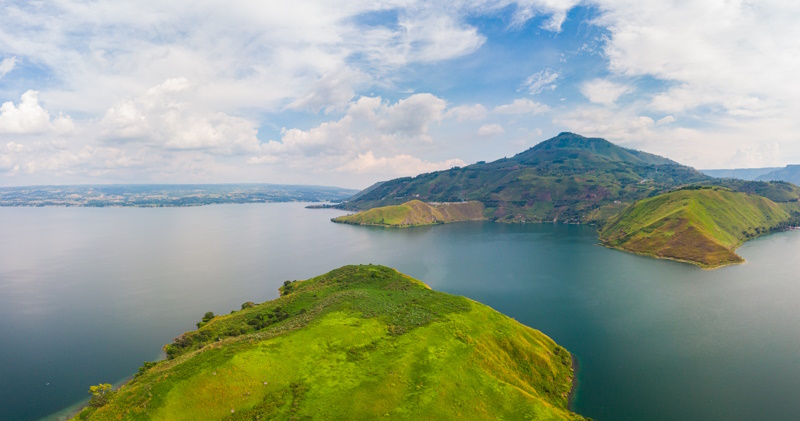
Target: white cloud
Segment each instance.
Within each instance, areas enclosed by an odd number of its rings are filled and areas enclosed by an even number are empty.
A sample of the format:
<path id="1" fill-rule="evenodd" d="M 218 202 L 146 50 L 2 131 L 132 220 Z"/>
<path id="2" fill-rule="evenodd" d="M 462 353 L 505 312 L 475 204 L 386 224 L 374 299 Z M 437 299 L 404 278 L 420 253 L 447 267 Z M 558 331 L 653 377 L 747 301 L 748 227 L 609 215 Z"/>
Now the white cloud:
<path id="1" fill-rule="evenodd" d="M 344 172 L 349 169 L 359 173 L 372 171 L 373 163 L 386 163 L 394 175 L 401 168 L 400 163 L 404 163 L 406 169 L 430 164 L 409 160 L 410 155 L 401 151 L 424 145 L 432 145 L 433 140 L 429 133 L 429 128 L 443 119 L 446 101 L 428 93 L 412 95 L 393 104 L 387 103 L 379 97 L 362 97 L 350 104 L 345 115 L 338 120 L 325 122 L 307 130 L 295 128 L 282 130 L 281 141 L 270 141 L 262 145 L 258 153 L 247 161 L 252 164 L 273 164 L 285 159 L 318 172 L 333 171 Z M 375 158 L 376 153 L 382 158 Z"/>
<path id="2" fill-rule="evenodd" d="M 517 9 L 513 17 L 512 26 L 519 26 L 526 22 L 530 19 L 537 15 L 546 15 L 550 17 L 542 24 L 542 28 L 554 32 L 560 32 L 562 24 L 566 20 L 567 12 L 581 1 L 577 0 L 528 0 L 526 1 L 521 1 L 517 3 Z"/>
<path id="3" fill-rule="evenodd" d="M 657 126 L 658 125 L 663 125 L 672 123 L 676 121 L 676 118 L 671 115 L 668 115 L 656 121 Z"/>
<path id="4" fill-rule="evenodd" d="M 800 3 L 775 0 L 767 0 L 752 4 L 740 1 L 724 2 L 695 2 L 688 4 L 676 0 L 661 1 L 598 0 L 602 13 L 597 23 L 608 28 L 610 34 L 605 49 L 611 70 L 622 75 L 647 75 L 675 83 L 672 87 L 655 97 L 653 106 L 664 111 L 687 111 L 703 105 L 721 106 L 726 111 L 751 114 L 754 106 L 759 113 L 768 108 L 779 110 L 788 106 L 796 108 L 800 86 L 787 82 L 800 72 L 800 58 L 795 41 L 800 35 L 797 19 L 800 14 Z"/>
<path id="5" fill-rule="evenodd" d="M 0 80 L 6 75 L 12 71 L 15 67 L 18 61 L 17 57 L 11 57 L 3 59 L 0 63 Z"/>
<path id="6" fill-rule="evenodd" d="M 405 154 L 376 158 L 372 151 L 368 151 L 363 154 L 358 154 L 356 158 L 337 169 L 337 171 L 357 174 L 376 173 L 384 175 L 401 176 L 408 176 L 417 175 L 423 173 L 447 169 L 457 166 L 464 166 L 465 164 L 461 159 L 454 159 L 438 162 L 428 162 L 412 156 Z"/>
<path id="7" fill-rule="evenodd" d="M 74 124 L 69 116 L 60 115 L 51 121 L 49 112 L 42 107 L 38 101 L 39 91 L 27 90 L 21 97 L 21 101 L 17 107 L 11 102 L 4 102 L 0 108 L 0 134 L 38 134 L 51 132 L 54 133 L 67 133 L 74 130 Z"/>
<path id="8" fill-rule="evenodd" d="M 523 87 L 524 85 L 532 96 L 546 90 L 553 90 L 558 86 L 554 83 L 560 76 L 560 74 L 550 69 L 546 69 L 531 75 L 523 82 Z"/>
<path id="9" fill-rule="evenodd" d="M 102 122 L 105 137 L 115 142 L 126 141 L 136 141 L 168 149 L 203 149 L 212 153 L 224 155 L 254 153 L 259 152 L 260 142 L 257 138 L 257 125 L 251 121 L 219 112 L 214 112 L 196 108 L 190 103 L 182 100 L 185 93 L 189 93 L 194 87 L 187 79 L 182 77 L 170 79 L 148 90 L 144 95 L 115 105 L 106 112 Z"/>
<path id="10" fill-rule="evenodd" d="M 290 109 L 308 110 L 316 113 L 323 109 L 327 111 L 332 111 L 344 105 L 355 96 L 354 87 L 365 83 L 369 78 L 366 74 L 347 67 L 344 67 L 330 71 L 323 75 L 311 85 L 306 94 L 296 99 L 286 107 Z"/>
<path id="11" fill-rule="evenodd" d="M 633 92 L 634 88 L 628 85 L 615 83 L 604 79 L 595 79 L 581 84 L 580 90 L 583 95 L 592 102 L 609 106 L 614 104 L 620 96 Z"/>
<path id="12" fill-rule="evenodd" d="M 494 108 L 493 112 L 499 114 L 509 114 L 513 115 L 526 114 L 538 114 L 546 112 L 550 109 L 546 104 L 539 103 L 528 99 L 516 99 L 511 103 L 503 105 L 497 106 Z"/>
<path id="13" fill-rule="evenodd" d="M 478 135 L 484 137 L 488 137 L 498 135 L 505 133 L 505 131 L 501 125 L 497 124 L 488 124 L 480 127 L 478 131 Z"/>
<path id="14" fill-rule="evenodd" d="M 451 108 L 446 113 L 444 117 L 447 118 L 455 118 L 458 122 L 473 121 L 479 121 L 484 119 L 488 113 L 487 109 L 482 104 L 476 104 L 472 105 L 463 105 Z"/>

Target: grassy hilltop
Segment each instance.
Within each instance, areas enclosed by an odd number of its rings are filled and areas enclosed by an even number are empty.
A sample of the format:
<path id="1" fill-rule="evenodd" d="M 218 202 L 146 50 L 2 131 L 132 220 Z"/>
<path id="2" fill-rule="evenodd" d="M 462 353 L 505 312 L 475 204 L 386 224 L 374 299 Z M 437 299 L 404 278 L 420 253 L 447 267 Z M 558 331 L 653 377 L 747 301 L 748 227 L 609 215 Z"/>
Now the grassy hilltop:
<path id="1" fill-rule="evenodd" d="M 684 261 L 710 268 L 744 261 L 735 253 L 735 249 L 748 239 L 797 223 L 797 204 L 779 204 L 761 196 L 732 191 L 718 187 L 694 187 L 674 191 L 639 201 L 611 220 L 600 232 L 600 240 L 605 245 L 636 253 Z"/>
<path id="2" fill-rule="evenodd" d="M 137 376 L 117 392 L 109 392 L 74 418 L 91 420 L 134 419 L 192 420 L 205 419 L 251 420 L 328 419 L 371 420 L 380 418 L 418 420 L 464 419 L 527 419 L 548 420 L 583 419 L 567 409 L 573 374 L 570 354 L 546 336 L 474 301 L 430 290 L 426 285 L 390 268 L 369 265 L 343 267 L 311 280 L 285 283 L 279 299 L 260 304 L 244 303 L 242 310 L 202 321 L 198 330 L 186 333 L 165 347 L 170 359 L 157 363 L 146 363 Z"/>
<path id="3" fill-rule="evenodd" d="M 356 214 L 337 217 L 332 219 L 333 222 L 361 225 L 370 225 L 394 227 L 405 227 L 425 225 L 431 225 L 451 222 L 484 219 L 483 213 L 484 207 L 482 203 L 476 201 L 460 203 L 445 203 L 437 205 L 431 205 L 418 200 L 413 200 L 400 205 L 380 207 L 367 210 Z"/>

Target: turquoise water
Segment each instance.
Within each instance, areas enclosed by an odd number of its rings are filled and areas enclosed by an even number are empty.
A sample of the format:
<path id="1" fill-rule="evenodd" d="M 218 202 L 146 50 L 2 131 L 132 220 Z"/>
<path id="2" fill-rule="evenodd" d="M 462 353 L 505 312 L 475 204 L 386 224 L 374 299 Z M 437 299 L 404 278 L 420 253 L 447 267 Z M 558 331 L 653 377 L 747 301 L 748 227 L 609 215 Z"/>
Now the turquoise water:
<path id="1" fill-rule="evenodd" d="M 262 204 L 171 208 L 0 208 L 0 419 L 22 420 L 42 418 L 84 400 L 90 384 L 120 381 L 133 374 L 143 361 L 159 358 L 161 346 L 196 323 L 207 310 L 225 314 L 246 301 L 263 301 L 277 297 L 277 288 L 284 280 L 309 278 L 348 263 L 378 263 L 396 267 L 439 290 L 471 297 L 546 333 L 577 356 L 580 362 L 579 385 L 574 410 L 598 420 L 637 419 L 797 419 L 800 415 L 800 311 L 800 232 L 781 233 L 749 242 L 739 250 L 748 263 L 710 271 L 675 262 L 650 259 L 599 247 L 592 227 L 568 225 L 508 225 L 478 222 L 398 230 L 332 224 L 328 219 L 341 213 L 334 210 L 305 210 L 301 204 Z"/>

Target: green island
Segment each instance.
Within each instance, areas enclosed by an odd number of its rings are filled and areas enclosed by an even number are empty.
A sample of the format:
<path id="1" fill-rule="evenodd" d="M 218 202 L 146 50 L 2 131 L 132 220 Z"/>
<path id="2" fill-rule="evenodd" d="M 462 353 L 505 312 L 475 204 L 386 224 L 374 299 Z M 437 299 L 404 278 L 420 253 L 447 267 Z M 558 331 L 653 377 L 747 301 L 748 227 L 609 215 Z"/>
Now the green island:
<path id="1" fill-rule="evenodd" d="M 690 186 L 636 202 L 606 224 L 600 232 L 600 242 L 606 246 L 640 254 L 692 263 L 705 268 L 714 268 L 744 261 L 735 251 L 743 242 L 761 235 L 799 225 L 800 214 L 797 202 L 779 204 L 761 196 L 732 191 L 723 187 Z"/>
<path id="2" fill-rule="evenodd" d="M 114 392 L 107 383 L 93 387 L 91 404 L 74 416 L 75 420 L 146 419 L 183 420 L 212 419 L 242 420 L 417 419 L 489 419 L 579 420 L 584 418 L 568 410 L 574 375 L 571 354 L 543 334 L 470 299 L 434 291 L 421 282 L 382 265 L 346 266 L 306 281 L 285 282 L 278 299 L 259 304 L 245 303 L 240 310 L 220 317 L 207 312 L 195 331 L 185 333 L 164 347 L 169 359 L 144 364 L 132 380 Z"/>
<path id="3" fill-rule="evenodd" d="M 333 222 L 360 225 L 367 225 L 393 227 L 405 227 L 440 224 L 453 222 L 484 219 L 484 207 L 482 203 L 477 201 L 458 203 L 429 204 L 418 200 L 413 200 L 399 205 L 387 206 L 374 208 L 354 214 L 337 217 L 332 219 Z"/>

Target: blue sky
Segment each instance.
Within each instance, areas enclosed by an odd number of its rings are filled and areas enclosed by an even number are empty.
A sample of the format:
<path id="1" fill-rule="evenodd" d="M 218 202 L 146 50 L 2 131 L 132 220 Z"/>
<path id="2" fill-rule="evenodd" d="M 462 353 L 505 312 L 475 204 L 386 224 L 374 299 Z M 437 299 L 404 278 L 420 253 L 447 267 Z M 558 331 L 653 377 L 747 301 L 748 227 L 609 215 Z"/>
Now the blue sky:
<path id="1" fill-rule="evenodd" d="M 102 183 L 273 182 L 365 187 L 376 181 L 513 155 L 564 130 L 604 138 L 621 145 L 653 152 L 699 168 L 776 166 L 800 162 L 800 94 L 795 75 L 800 74 L 800 6 L 784 1 L 572 0 L 348 1 L 299 0 L 283 5 L 272 2 L 154 1 L 60 0 L 40 2 L 2 2 L 0 21 L 0 185 Z"/>

